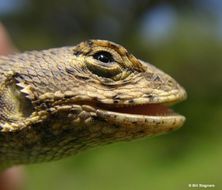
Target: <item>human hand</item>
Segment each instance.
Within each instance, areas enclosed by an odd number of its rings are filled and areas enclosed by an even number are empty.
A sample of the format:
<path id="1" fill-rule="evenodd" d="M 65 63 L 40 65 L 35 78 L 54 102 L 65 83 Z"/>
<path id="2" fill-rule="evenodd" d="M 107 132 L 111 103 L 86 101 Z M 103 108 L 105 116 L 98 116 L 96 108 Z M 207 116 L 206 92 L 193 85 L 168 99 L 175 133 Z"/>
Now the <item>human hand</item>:
<path id="1" fill-rule="evenodd" d="M 12 53 L 16 51 L 15 47 L 13 46 L 9 36 L 8 36 L 7 32 L 4 27 L 1 23 L 0 21 L 0 55 L 4 55 Z"/>
<path id="2" fill-rule="evenodd" d="M 12 167 L 14 168 L 10 168 L 1 173 L 0 174 L 0 190 L 21 190 L 23 189 L 24 177 L 24 172 L 22 167 Z"/>

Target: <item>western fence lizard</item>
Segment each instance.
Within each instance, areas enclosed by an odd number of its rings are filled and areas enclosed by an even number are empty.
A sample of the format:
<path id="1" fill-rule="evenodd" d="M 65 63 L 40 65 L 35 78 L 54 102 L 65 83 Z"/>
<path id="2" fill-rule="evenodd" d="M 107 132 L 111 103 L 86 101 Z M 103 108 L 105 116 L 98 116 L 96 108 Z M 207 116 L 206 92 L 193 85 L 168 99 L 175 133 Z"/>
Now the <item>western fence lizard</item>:
<path id="1" fill-rule="evenodd" d="M 82 150 L 104 144 L 135 139 L 147 136 L 158 135 L 181 127 L 185 121 L 184 117 L 174 112 L 167 107 L 186 98 L 186 92 L 175 80 L 152 65 L 136 58 L 123 47 L 115 43 L 103 40 L 90 40 L 71 47 L 65 47 L 39 51 L 33 51 L 0 57 L 0 168 L 4 168 L 12 165 L 23 164 L 54 160 L 74 154 Z"/>

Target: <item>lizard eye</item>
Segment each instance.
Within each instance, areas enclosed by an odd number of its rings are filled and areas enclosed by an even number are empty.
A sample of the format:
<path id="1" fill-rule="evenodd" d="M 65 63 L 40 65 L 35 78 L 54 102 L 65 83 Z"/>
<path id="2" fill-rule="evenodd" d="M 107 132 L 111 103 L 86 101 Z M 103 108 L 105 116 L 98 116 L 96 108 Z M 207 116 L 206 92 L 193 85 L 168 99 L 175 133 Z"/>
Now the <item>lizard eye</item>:
<path id="1" fill-rule="evenodd" d="M 115 53 L 111 53 L 105 49 L 97 51 L 90 55 L 90 57 L 86 57 L 85 62 L 87 67 L 90 71 L 92 73 L 105 78 L 110 78 L 114 79 L 116 75 L 120 74 L 122 72 L 121 67 L 114 59 Z"/>
<path id="2" fill-rule="evenodd" d="M 93 58 L 100 61 L 104 63 L 110 63 L 114 61 L 112 54 L 108 52 L 104 51 L 100 51 L 96 53 L 93 55 Z"/>

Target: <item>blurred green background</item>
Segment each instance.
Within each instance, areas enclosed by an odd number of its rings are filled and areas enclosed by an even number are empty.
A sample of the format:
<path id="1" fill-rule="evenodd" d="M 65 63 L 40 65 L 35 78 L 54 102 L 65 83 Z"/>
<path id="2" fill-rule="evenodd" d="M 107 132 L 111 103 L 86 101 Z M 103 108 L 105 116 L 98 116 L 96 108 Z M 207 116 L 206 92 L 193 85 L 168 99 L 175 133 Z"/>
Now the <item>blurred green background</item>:
<path id="1" fill-rule="evenodd" d="M 43 49 L 53 47 L 76 44 L 80 41 L 92 38 L 97 38 L 111 40 L 121 44 L 126 47 L 138 57 L 155 65 L 171 75 L 185 87 L 189 96 L 187 101 L 175 106 L 176 110 L 188 117 L 184 127 L 177 131 L 166 135 L 124 143 L 120 143 L 97 148 L 63 160 L 55 162 L 26 166 L 27 176 L 26 190 L 46 190 L 50 189 L 57 190 L 64 189 L 69 190 L 73 189 L 84 190 L 132 190 L 193 189 L 188 187 L 189 184 L 213 184 L 217 187 L 211 189 L 222 189 L 222 97 L 222 0 L 188 0 L 184 1 L 128 0 L 123 1 L 115 0 L 62 0 L 0 0 L 0 19 L 6 27 L 17 48 L 22 51 L 34 49 Z"/>

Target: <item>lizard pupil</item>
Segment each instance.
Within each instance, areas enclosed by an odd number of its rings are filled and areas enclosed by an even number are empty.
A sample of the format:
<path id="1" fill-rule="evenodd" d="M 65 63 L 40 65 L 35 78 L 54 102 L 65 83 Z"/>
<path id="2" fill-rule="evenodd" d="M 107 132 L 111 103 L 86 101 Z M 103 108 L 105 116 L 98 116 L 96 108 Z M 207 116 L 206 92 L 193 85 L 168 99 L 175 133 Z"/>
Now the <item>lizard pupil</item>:
<path id="1" fill-rule="evenodd" d="M 108 53 L 110 52 L 102 51 L 100 51 L 96 53 L 93 55 L 93 58 L 100 61 L 104 63 L 109 63 L 114 61 L 112 54 Z"/>

